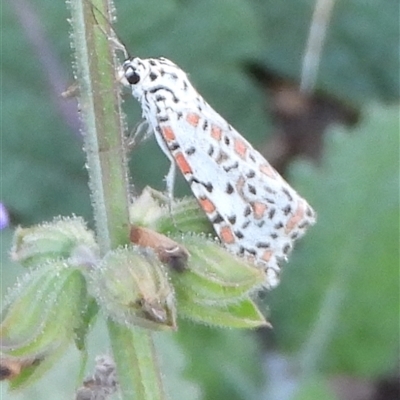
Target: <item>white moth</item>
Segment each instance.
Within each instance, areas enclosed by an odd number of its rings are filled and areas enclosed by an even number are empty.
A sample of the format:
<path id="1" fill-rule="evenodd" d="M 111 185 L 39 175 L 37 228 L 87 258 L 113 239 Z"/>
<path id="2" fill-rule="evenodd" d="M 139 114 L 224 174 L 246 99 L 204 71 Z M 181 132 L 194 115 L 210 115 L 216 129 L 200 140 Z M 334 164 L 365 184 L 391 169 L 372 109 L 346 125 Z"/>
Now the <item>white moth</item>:
<path id="1" fill-rule="evenodd" d="M 307 228 L 315 222 L 315 213 L 308 204 L 270 165 L 261 154 L 257 151 L 200 96 L 190 82 L 185 72 L 172 62 L 164 58 L 152 59 L 142 59 L 135 57 L 124 62 L 122 68 L 123 81 L 130 86 L 133 95 L 141 105 L 143 116 L 154 133 L 158 144 L 171 162 L 171 166 L 166 179 L 168 192 L 172 197 L 176 165 L 189 184 L 192 192 L 213 225 L 216 233 L 228 250 L 251 261 L 256 265 L 265 269 L 267 278 L 266 287 L 275 287 L 279 282 L 280 263 L 285 261 L 292 249 L 294 241 L 304 235 Z"/>

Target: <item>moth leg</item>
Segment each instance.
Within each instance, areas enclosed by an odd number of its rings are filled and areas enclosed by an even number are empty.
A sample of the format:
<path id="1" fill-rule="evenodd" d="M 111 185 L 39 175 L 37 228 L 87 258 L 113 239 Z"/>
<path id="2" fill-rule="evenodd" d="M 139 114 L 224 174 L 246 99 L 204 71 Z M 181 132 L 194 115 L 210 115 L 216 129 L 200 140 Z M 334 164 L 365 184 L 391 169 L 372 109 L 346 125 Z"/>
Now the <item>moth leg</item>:
<path id="1" fill-rule="evenodd" d="M 150 138 L 153 134 L 153 131 L 146 120 L 143 120 L 135 126 L 132 130 L 128 135 L 125 142 L 128 153 L 129 152 L 135 147 L 138 143 L 143 142 Z"/>
<path id="2" fill-rule="evenodd" d="M 166 183 L 166 189 L 169 202 L 169 206 L 168 206 L 171 216 L 172 214 L 172 205 L 174 192 L 174 188 L 176 172 L 176 167 L 175 160 L 163 137 L 159 133 L 159 129 L 155 129 L 155 137 L 158 144 L 163 152 L 166 156 L 170 162 L 170 167 L 168 173 L 164 179 Z"/>
<path id="3" fill-rule="evenodd" d="M 172 155 L 168 154 L 166 155 L 169 159 L 171 163 L 170 162 L 170 167 L 168 173 L 165 178 L 166 184 L 166 188 L 169 201 L 169 208 L 171 212 L 171 209 L 173 200 L 175 179 L 176 175 L 176 165 Z"/>
<path id="4" fill-rule="evenodd" d="M 172 211 L 174 196 L 174 189 L 176 174 L 176 165 L 174 160 L 171 154 L 169 153 L 168 152 L 167 156 L 171 163 L 170 162 L 170 167 L 168 173 L 165 177 L 166 184 L 166 188 L 168 200 L 168 206 L 169 214 L 170 216 L 174 227 L 177 228 L 177 224 Z"/>

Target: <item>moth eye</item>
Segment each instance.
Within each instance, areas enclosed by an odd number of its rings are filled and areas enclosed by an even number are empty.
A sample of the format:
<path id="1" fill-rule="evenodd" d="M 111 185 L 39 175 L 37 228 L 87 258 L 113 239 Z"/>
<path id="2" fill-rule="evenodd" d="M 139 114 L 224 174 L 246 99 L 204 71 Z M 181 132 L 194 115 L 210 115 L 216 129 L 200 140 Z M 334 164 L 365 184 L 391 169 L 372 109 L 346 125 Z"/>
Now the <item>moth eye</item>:
<path id="1" fill-rule="evenodd" d="M 125 77 L 129 83 L 129 84 L 133 85 L 137 84 L 140 80 L 140 78 L 139 74 L 131 68 L 128 68 L 125 72 Z"/>

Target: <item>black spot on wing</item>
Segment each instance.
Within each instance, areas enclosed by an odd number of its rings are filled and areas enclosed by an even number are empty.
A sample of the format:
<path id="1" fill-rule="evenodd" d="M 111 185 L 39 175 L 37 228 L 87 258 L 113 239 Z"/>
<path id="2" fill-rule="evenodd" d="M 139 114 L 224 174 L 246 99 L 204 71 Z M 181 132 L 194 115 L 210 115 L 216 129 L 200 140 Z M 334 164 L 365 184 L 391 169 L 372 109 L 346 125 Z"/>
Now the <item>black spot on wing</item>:
<path id="1" fill-rule="evenodd" d="M 192 147 L 188 148 L 185 152 L 186 154 L 190 156 L 191 155 L 195 153 L 196 151 L 195 147 Z"/>
<path id="2" fill-rule="evenodd" d="M 286 244 L 283 248 L 283 250 L 282 250 L 284 254 L 288 254 L 290 252 L 291 248 L 292 247 L 288 244 Z"/>
<path id="3" fill-rule="evenodd" d="M 168 147 L 171 151 L 175 151 L 180 148 L 179 144 L 176 142 L 170 142 L 169 144 L 168 142 Z"/>
<path id="4" fill-rule="evenodd" d="M 241 233 L 243 232 L 238 231 L 234 231 L 235 236 L 239 239 L 241 239 L 245 236 Z"/>
<path id="5" fill-rule="evenodd" d="M 256 256 L 257 252 L 253 249 L 246 249 L 246 251 L 250 254 L 254 256 Z"/>
<path id="6" fill-rule="evenodd" d="M 213 186 L 212 183 L 208 182 L 209 183 L 203 183 L 203 185 L 210 194 L 213 190 Z"/>
<path id="7" fill-rule="evenodd" d="M 264 242 L 257 242 L 256 245 L 257 248 L 270 248 L 270 243 Z"/>
<path id="8" fill-rule="evenodd" d="M 218 213 L 217 214 L 211 221 L 212 224 L 218 224 L 224 221 L 223 217 Z"/>
<path id="9" fill-rule="evenodd" d="M 247 220 L 247 221 L 243 223 L 241 228 L 244 229 L 246 229 L 250 224 L 250 220 Z"/>
<path id="10" fill-rule="evenodd" d="M 249 192 L 254 195 L 258 194 L 257 193 L 256 188 L 252 185 L 249 184 L 248 187 Z"/>
<path id="11" fill-rule="evenodd" d="M 230 224 L 234 225 L 236 222 L 236 216 L 234 215 L 229 217 L 228 218 L 228 222 L 229 220 Z"/>
<path id="12" fill-rule="evenodd" d="M 274 216 L 276 212 L 276 209 L 275 208 L 271 208 L 268 213 L 268 215 L 269 219 L 273 219 Z"/>
<path id="13" fill-rule="evenodd" d="M 228 183 L 225 191 L 226 191 L 227 194 L 232 194 L 234 190 L 233 186 L 229 183 Z"/>
<path id="14" fill-rule="evenodd" d="M 165 86 L 161 85 L 151 88 L 148 92 L 148 93 L 153 94 L 157 93 L 159 91 L 165 91 L 169 92 L 172 96 L 173 101 L 178 104 L 179 100 L 175 95 L 173 91 L 169 88 Z"/>
<path id="15" fill-rule="evenodd" d="M 292 206 L 289 205 L 285 206 L 282 210 L 285 216 L 287 216 L 291 211 L 291 207 Z"/>
<path id="16" fill-rule="evenodd" d="M 299 229 L 303 229 L 307 227 L 308 225 L 309 227 L 309 223 L 306 221 L 305 221 L 300 224 L 298 226 Z"/>
<path id="17" fill-rule="evenodd" d="M 282 190 L 285 195 L 286 195 L 290 202 L 291 201 L 293 200 L 293 198 L 289 192 L 286 188 L 283 188 Z"/>
<path id="18" fill-rule="evenodd" d="M 211 182 L 203 182 L 192 176 L 189 182 L 190 186 L 193 182 L 202 185 L 210 194 L 213 190 L 213 186 Z"/>
<path id="19" fill-rule="evenodd" d="M 228 166 L 224 166 L 223 169 L 227 172 L 232 171 L 230 170 L 238 168 L 239 165 L 237 161 L 232 164 L 233 165 Z"/>

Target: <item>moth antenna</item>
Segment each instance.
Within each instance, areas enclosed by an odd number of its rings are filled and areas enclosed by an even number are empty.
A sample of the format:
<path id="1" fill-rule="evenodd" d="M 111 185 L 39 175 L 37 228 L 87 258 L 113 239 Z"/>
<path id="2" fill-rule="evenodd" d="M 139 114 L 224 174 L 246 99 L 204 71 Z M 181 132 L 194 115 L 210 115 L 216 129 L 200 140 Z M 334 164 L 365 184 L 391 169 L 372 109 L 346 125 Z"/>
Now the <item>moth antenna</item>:
<path id="1" fill-rule="evenodd" d="M 123 42 L 117 34 L 111 23 L 109 18 L 95 5 L 89 0 L 86 0 L 90 6 L 91 12 L 94 19 L 98 25 L 103 34 L 107 37 L 108 40 L 112 42 L 116 49 L 122 51 L 124 55 L 124 59 L 126 60 L 131 58 L 130 54 L 128 53 L 127 48 Z M 99 13 L 106 23 L 114 36 L 112 37 L 104 30 L 102 26 L 99 22 L 94 10 Z"/>

